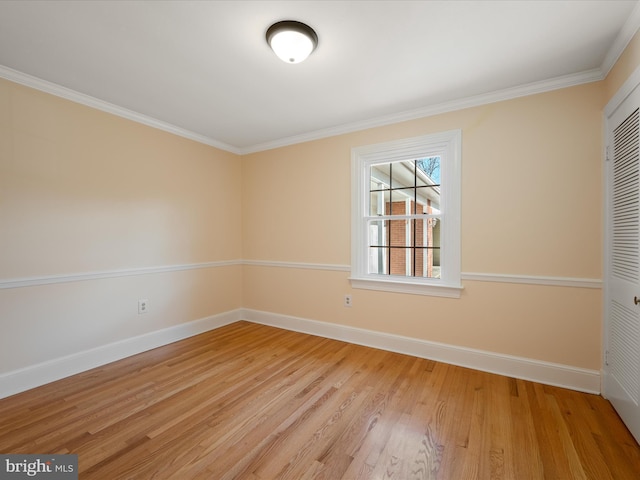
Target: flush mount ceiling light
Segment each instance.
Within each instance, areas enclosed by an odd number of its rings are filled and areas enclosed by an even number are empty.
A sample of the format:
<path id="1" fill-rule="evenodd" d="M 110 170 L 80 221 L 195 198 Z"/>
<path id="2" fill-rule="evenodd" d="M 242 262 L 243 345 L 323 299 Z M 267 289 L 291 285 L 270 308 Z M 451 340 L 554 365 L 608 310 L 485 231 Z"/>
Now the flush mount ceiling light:
<path id="1" fill-rule="evenodd" d="M 287 63 L 299 63 L 305 60 L 313 51 L 317 47 L 318 41 L 317 35 L 313 29 L 307 25 L 297 21 L 288 20 L 278 22 L 270 26 L 266 33 L 266 38 L 267 42 L 278 57 Z"/>

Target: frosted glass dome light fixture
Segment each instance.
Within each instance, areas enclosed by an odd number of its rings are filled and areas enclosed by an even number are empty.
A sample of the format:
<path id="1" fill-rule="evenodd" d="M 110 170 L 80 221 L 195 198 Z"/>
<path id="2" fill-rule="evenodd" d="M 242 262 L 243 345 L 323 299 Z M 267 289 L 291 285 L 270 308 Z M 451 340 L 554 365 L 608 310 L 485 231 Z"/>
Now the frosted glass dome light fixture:
<path id="1" fill-rule="evenodd" d="M 266 41 L 278 57 L 287 63 L 299 63 L 305 60 L 315 49 L 318 43 L 318 38 L 316 33 L 312 28 L 305 24 L 297 21 L 289 20 L 278 22 L 270 26 L 266 33 Z"/>

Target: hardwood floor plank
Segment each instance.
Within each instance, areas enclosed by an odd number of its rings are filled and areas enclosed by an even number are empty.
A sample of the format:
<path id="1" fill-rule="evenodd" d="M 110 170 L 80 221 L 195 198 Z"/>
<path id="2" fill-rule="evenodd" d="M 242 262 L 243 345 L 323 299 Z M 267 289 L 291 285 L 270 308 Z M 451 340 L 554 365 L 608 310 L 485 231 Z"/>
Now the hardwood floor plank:
<path id="1" fill-rule="evenodd" d="M 374 396 L 375 404 L 374 413 L 367 436 L 362 443 L 362 447 L 355 454 L 354 460 L 345 474 L 344 478 L 349 478 L 366 474 L 371 476 L 375 475 L 375 468 L 389 440 L 393 433 L 393 429 L 397 422 L 404 406 L 398 393 L 402 391 L 402 386 L 405 381 L 404 376 L 395 374 L 393 369 L 385 369 L 376 385 L 379 393 Z M 360 468 L 360 464 L 366 464 L 368 467 Z M 358 470 L 357 474 L 352 468 Z"/>
<path id="2" fill-rule="evenodd" d="M 292 456 L 289 452 L 289 458 L 285 459 L 286 452 L 283 457 L 284 468 L 280 468 L 280 462 L 271 461 L 264 465 L 256 465 L 256 474 L 263 478 L 275 478 L 278 474 L 285 479 L 298 469 L 297 465 L 304 456 L 303 451 L 308 453 L 320 450 L 317 456 L 321 456 L 327 445 L 327 438 L 332 440 L 335 436 L 334 424 L 342 418 L 344 409 L 356 398 L 358 390 L 363 390 L 360 382 L 354 385 L 355 391 L 345 387 L 345 379 L 344 377 L 335 382 L 332 382 L 331 395 L 324 398 L 322 403 L 316 403 L 299 417 L 301 421 L 288 425 L 286 430 L 280 430 L 280 437 L 278 441 L 279 450 L 286 451 L 285 446 L 290 443 L 298 443 L 299 450 Z M 348 359 L 348 363 L 356 367 L 355 373 L 359 371 L 357 365 L 364 365 L 367 357 L 360 360 Z M 299 432 L 307 432 L 303 437 L 308 441 L 300 443 Z M 370 353 L 363 349 L 357 349 L 363 353 Z M 381 367 L 375 366 L 374 371 Z M 361 381 L 363 375 L 359 375 Z M 343 361 L 347 361 L 346 357 Z"/>
<path id="3" fill-rule="evenodd" d="M 229 448 L 230 452 L 224 456 L 231 462 L 235 455 L 245 470 L 263 468 L 268 468 L 264 465 L 271 459 L 267 452 L 273 451 L 287 453 L 285 446 L 291 439 L 291 434 L 299 429 L 305 428 L 317 410 L 323 406 L 330 405 L 328 402 L 338 390 L 338 385 L 343 382 L 342 377 L 344 373 L 338 366 L 344 362 L 348 347 L 345 344 L 332 355 L 333 359 L 327 359 L 322 370 L 317 371 L 304 382 L 301 390 L 291 392 L 291 399 L 283 398 L 283 403 L 275 404 L 272 411 L 266 412 L 268 415 L 263 425 L 251 432 L 253 442 L 258 443 L 260 438 L 268 438 L 270 442 L 261 445 L 260 451 L 254 449 L 255 454 L 251 455 L 243 454 L 243 449 L 234 449 L 232 444 Z M 280 459 L 284 462 L 285 458 Z"/>
<path id="4" fill-rule="evenodd" d="M 511 416 L 510 420 L 513 431 L 512 441 L 509 447 L 512 451 L 513 467 L 513 478 L 522 479 L 540 480 L 544 478 L 544 468 L 541 453 L 536 434 L 536 419 L 532 413 L 529 395 L 526 386 L 528 382 L 518 379 L 512 392 L 517 391 L 517 395 L 512 394 L 510 398 L 511 408 Z"/>
<path id="5" fill-rule="evenodd" d="M 246 322 L 240 322 L 0 400 L 0 451 L 15 453 L 77 453 L 82 480 L 137 479 L 352 480 L 361 479 L 490 480 L 637 480 L 640 476 L 640 448 L 607 401 L 601 397 L 475 371 L 431 361 Z"/>
<path id="6" fill-rule="evenodd" d="M 600 427 L 598 423 L 592 421 L 593 412 L 589 407 L 586 402 L 581 401 L 581 397 L 577 397 L 572 395 L 559 395 L 557 399 L 559 408 L 563 417 L 563 421 L 567 423 L 571 441 L 579 458 L 582 467 L 585 471 L 586 478 L 595 478 L 605 480 L 614 480 L 595 439 L 595 435 L 601 435 Z"/>
<path id="7" fill-rule="evenodd" d="M 489 478 L 499 480 L 506 480 L 515 478 L 512 446 L 514 441 L 511 405 L 512 390 L 508 379 L 504 377 L 492 376 L 489 379 L 489 385 L 487 391 L 488 414 L 490 434 L 489 438 L 490 458 L 489 466 L 490 474 Z"/>

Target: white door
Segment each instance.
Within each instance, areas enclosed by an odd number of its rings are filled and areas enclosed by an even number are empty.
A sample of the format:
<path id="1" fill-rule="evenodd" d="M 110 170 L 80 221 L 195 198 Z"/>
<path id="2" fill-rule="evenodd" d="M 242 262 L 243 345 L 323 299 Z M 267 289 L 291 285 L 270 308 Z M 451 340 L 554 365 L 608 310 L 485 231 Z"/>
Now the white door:
<path id="1" fill-rule="evenodd" d="M 605 110 L 607 142 L 606 161 L 605 262 L 605 305 L 604 336 L 605 343 L 604 394 L 611 402 L 636 439 L 640 442 L 640 148 L 640 88 L 633 88 L 623 101 Z"/>

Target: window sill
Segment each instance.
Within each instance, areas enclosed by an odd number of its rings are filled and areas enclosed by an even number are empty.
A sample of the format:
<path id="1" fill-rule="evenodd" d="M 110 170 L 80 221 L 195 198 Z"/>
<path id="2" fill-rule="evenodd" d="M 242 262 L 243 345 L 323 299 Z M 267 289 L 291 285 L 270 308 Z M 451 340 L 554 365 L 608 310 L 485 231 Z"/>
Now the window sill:
<path id="1" fill-rule="evenodd" d="M 460 298 L 463 287 L 462 285 L 440 284 L 429 284 L 421 282 L 413 282 L 406 279 L 398 280 L 386 278 L 376 278 L 368 277 L 366 278 L 358 277 L 349 278 L 352 288 L 384 291 L 396 293 L 401 293 L 443 297 L 452 298 Z"/>

